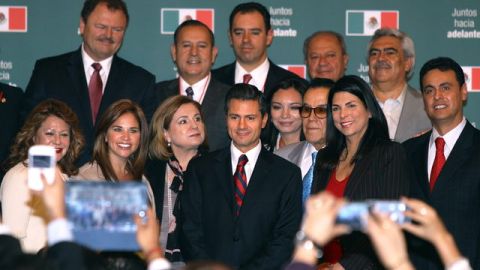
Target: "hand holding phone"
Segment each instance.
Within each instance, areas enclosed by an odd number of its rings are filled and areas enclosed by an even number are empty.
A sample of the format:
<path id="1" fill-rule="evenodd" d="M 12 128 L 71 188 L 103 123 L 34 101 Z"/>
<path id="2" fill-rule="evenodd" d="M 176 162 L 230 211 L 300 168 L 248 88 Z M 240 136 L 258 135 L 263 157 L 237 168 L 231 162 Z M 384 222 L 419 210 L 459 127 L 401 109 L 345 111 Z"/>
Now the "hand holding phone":
<path id="1" fill-rule="evenodd" d="M 41 178 L 42 173 L 46 179 L 48 184 L 52 184 L 55 178 L 56 156 L 55 148 L 51 146 L 41 145 L 35 145 L 30 148 L 28 154 L 28 185 L 30 189 L 39 191 L 43 189 L 43 184 Z"/>

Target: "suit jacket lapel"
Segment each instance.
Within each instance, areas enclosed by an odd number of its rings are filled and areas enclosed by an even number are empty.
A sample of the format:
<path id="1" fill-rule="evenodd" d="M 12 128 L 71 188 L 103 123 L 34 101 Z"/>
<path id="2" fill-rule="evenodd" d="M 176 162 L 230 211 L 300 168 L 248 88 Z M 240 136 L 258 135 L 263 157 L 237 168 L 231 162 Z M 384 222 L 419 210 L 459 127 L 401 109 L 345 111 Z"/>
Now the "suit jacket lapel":
<path id="1" fill-rule="evenodd" d="M 289 155 L 289 159 L 293 161 L 293 163 L 300 167 L 302 163 L 303 160 L 302 159 L 303 156 L 305 151 L 307 150 L 308 144 L 306 141 L 304 141 L 296 147 L 293 150 Z"/>
<path id="2" fill-rule="evenodd" d="M 67 68 L 68 73 L 71 78 L 74 92 L 78 97 L 78 99 L 82 108 L 82 112 L 86 112 L 82 115 L 78 115 L 79 118 L 87 119 L 91 126 L 93 126 L 88 88 L 88 84 L 86 78 L 80 49 L 73 54 L 69 60 Z"/>
<path id="3" fill-rule="evenodd" d="M 206 90 L 205 96 L 202 102 L 202 111 L 205 118 L 204 122 L 209 123 L 211 123 L 205 119 L 207 119 L 215 116 L 215 110 L 219 103 L 218 98 L 217 94 L 216 96 L 215 85 L 216 83 L 212 77 Z"/>
<path id="4" fill-rule="evenodd" d="M 415 170 L 420 173 L 420 176 L 415 179 L 418 185 L 426 198 L 430 198 L 430 191 L 428 173 L 429 168 L 428 167 L 428 156 L 429 140 L 431 135 L 431 131 L 421 136 L 421 140 L 419 141 L 418 146 L 415 150 L 413 156 L 415 159 L 413 162 Z"/>
<path id="5" fill-rule="evenodd" d="M 231 157 L 230 148 L 220 152 L 216 157 L 216 163 L 214 167 L 215 169 L 215 178 L 217 181 L 223 192 L 223 195 L 229 206 L 232 216 L 234 213 L 234 196 L 233 175 L 231 161 Z"/>
<path id="6" fill-rule="evenodd" d="M 469 152 L 473 142 L 473 134 L 472 130 L 473 128 L 468 121 L 465 127 L 458 139 L 438 177 L 437 181 L 435 184 L 433 191 L 436 189 L 440 189 L 448 183 L 446 182 L 454 179 L 453 175 L 461 168 L 463 163 L 467 161 L 470 157 Z"/>
<path id="7" fill-rule="evenodd" d="M 355 181 L 351 181 L 349 180 L 346 185 L 344 194 L 348 197 L 351 197 L 348 195 L 356 193 L 355 192 L 356 188 L 360 185 L 362 185 L 362 181 L 357 181 L 360 179 L 364 179 L 363 175 L 369 170 L 372 163 L 372 162 L 368 155 L 367 155 L 356 164 L 355 165 L 349 179 L 355 179 Z"/>
<path id="8" fill-rule="evenodd" d="M 109 74 L 102 98 L 98 114 L 97 115 L 97 122 L 103 113 L 108 107 L 113 102 L 122 98 L 128 98 L 126 97 L 122 97 L 121 85 L 124 80 L 128 74 L 123 74 L 123 70 L 116 55 L 113 56 L 111 67 Z"/>
<path id="9" fill-rule="evenodd" d="M 268 179 L 269 165 L 270 163 L 268 154 L 272 154 L 267 151 L 267 150 L 262 147 L 262 148 L 256 163 L 252 174 L 250 179 L 248 183 L 247 190 L 243 202 L 242 209 L 247 209 L 251 207 L 259 207 L 248 203 L 252 200 L 251 198 L 259 195 L 264 193 L 260 191 L 265 184 L 264 179 Z M 240 210 L 240 215 L 242 215 L 243 210 Z"/>

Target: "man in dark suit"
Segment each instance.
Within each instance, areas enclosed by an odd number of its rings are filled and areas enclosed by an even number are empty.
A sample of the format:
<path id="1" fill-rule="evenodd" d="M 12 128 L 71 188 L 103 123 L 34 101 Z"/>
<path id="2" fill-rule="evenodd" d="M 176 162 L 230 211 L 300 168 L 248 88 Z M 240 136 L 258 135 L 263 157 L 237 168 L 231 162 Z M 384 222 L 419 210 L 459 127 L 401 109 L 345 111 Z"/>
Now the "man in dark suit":
<path id="1" fill-rule="evenodd" d="M 367 58 L 369 66 L 369 77 L 371 81 L 372 90 L 384 113 L 388 124 L 390 138 L 398 142 L 403 142 L 426 131 L 431 128 L 431 124 L 422 106 L 422 97 L 419 92 L 408 84 L 408 80 L 412 77 L 414 71 L 415 57 L 415 52 L 413 40 L 407 34 L 396 29 L 386 28 L 378 29 L 372 37 L 368 47 L 368 54 Z"/>
<path id="2" fill-rule="evenodd" d="M 154 89 L 155 78 L 151 73 L 120 58 L 116 54 L 122 43 L 128 22 L 128 13 L 125 3 L 121 0 L 86 0 L 81 13 L 79 29 L 83 39 L 82 46 L 78 50 L 57 56 L 38 60 L 36 64 L 26 91 L 26 95 L 22 113 L 23 118 L 29 112 L 41 101 L 47 98 L 53 98 L 63 101 L 69 105 L 77 115 L 80 121 L 80 126 L 86 138 L 86 148 L 80 159 L 80 164 L 90 159 L 93 146 L 95 124 L 105 110 L 114 102 L 120 99 L 127 98 L 139 103 L 142 107 L 148 119 L 153 115 L 154 105 Z"/>
<path id="3" fill-rule="evenodd" d="M 172 58 L 176 65 L 179 74 L 179 78 L 158 83 L 155 90 L 157 98 L 156 104 L 160 104 L 167 98 L 178 94 L 188 96 L 201 104 L 204 123 L 205 123 L 209 148 L 212 151 L 226 147 L 230 142 L 227 132 L 224 117 L 224 106 L 225 96 L 229 87 L 211 77 L 210 70 L 216 58 L 218 51 L 216 47 L 213 33 L 206 25 L 199 21 L 195 20 L 187 20 L 180 25 L 176 30 L 174 34 L 174 42 L 171 46 L 171 52 Z"/>
<path id="4" fill-rule="evenodd" d="M 230 89 L 226 98 L 227 129 L 232 141 L 230 147 L 193 159 L 188 166 L 184 189 L 181 200 L 184 222 L 182 227 L 184 233 L 182 250 L 187 261 L 206 259 L 211 259 L 223 262 L 237 269 L 278 269 L 289 260 L 293 249 L 293 238 L 299 227 L 302 213 L 301 198 L 301 180 L 300 171 L 296 166 L 264 149 L 260 141 L 260 134 L 267 121 L 266 106 L 263 96 L 256 87 L 246 84 L 237 84 Z"/>
<path id="5" fill-rule="evenodd" d="M 13 142 L 15 136 L 20 127 L 19 111 L 20 105 L 22 101 L 23 95 L 23 91 L 19 88 L 7 85 L 9 84 L 0 83 L 0 121 L 1 125 L 0 132 L 0 184 L 2 180 L 5 173 L 3 165 L 9 154 L 9 149 Z"/>
<path id="6" fill-rule="evenodd" d="M 228 85 L 232 85 L 236 83 L 249 83 L 255 86 L 267 96 L 274 86 L 278 83 L 286 79 L 298 76 L 274 64 L 267 56 L 267 48 L 272 44 L 273 38 L 273 33 L 270 22 L 270 15 L 266 7 L 258 3 L 253 2 L 238 4 L 230 14 L 229 23 L 229 39 L 237 60 L 232 63 L 212 71 L 214 77 Z"/>
<path id="7" fill-rule="evenodd" d="M 465 118 L 463 114 L 463 105 L 467 99 L 467 87 L 465 83 L 464 74 L 459 64 L 450 58 L 440 57 L 429 61 L 423 66 L 420 72 L 420 82 L 425 110 L 432 123 L 433 130 L 419 137 L 406 141 L 404 145 L 416 175 L 411 184 L 411 197 L 418 198 L 433 206 L 451 233 L 460 251 L 470 262 L 474 269 L 480 269 L 480 140 L 480 132 L 471 125 Z M 411 244 L 412 259 L 417 269 L 443 269 L 441 261 L 432 246 L 412 239 Z"/>

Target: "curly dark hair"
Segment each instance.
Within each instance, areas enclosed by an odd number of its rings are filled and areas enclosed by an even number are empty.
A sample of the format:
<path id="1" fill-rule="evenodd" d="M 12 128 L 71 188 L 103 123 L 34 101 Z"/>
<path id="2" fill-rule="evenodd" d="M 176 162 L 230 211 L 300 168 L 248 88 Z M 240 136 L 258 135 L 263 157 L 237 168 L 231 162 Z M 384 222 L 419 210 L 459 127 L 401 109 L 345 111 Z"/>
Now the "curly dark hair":
<path id="1" fill-rule="evenodd" d="M 59 166 L 62 172 L 70 176 L 78 173 L 78 169 L 75 163 L 85 143 L 85 140 L 80 130 L 78 118 L 68 105 L 61 101 L 53 99 L 47 99 L 36 106 L 29 114 L 23 126 L 16 136 L 15 141 L 11 148 L 11 153 L 7 161 L 7 168 L 9 169 L 21 162 L 27 167 L 26 161 L 28 156 L 28 151 L 31 146 L 35 145 L 34 138 L 38 130 L 46 119 L 51 116 L 57 117 L 63 120 L 70 127 L 70 144 L 65 155 L 58 163 Z"/>

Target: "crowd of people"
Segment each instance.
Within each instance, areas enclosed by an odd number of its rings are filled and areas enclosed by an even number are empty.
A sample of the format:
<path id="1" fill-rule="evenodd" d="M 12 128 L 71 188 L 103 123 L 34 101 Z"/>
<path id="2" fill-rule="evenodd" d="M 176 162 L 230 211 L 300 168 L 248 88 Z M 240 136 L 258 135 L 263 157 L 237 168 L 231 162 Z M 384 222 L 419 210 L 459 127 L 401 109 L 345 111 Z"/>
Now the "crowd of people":
<path id="1" fill-rule="evenodd" d="M 240 3 L 230 13 L 228 37 L 236 60 L 231 64 L 212 70 L 218 52 L 213 32 L 199 20 L 186 20 L 176 28 L 171 47 L 171 56 L 177 68 L 178 78 L 156 83 L 152 73 L 117 56 L 128 25 L 129 15 L 124 0 L 85 0 L 81 13 L 79 29 L 83 42 L 77 50 L 37 61 L 25 92 L 0 83 L 0 92 L 6 101 L 0 104 L 0 143 L 1 181 L 0 269 L 248 269 L 480 269 L 480 132 L 463 116 L 463 106 L 468 97 L 464 74 L 459 64 L 449 57 L 432 58 L 420 68 L 420 92 L 408 84 L 415 67 L 414 41 L 405 33 L 395 29 L 381 28 L 371 38 L 366 56 L 371 84 L 354 75 L 345 74 L 349 59 L 346 44 L 341 34 L 330 31 L 315 32 L 305 40 L 303 49 L 309 77 L 307 81 L 276 65 L 267 55 L 274 38 L 267 8 L 257 2 Z M 147 187 L 149 209 L 145 220 L 135 215 L 140 253 L 93 251 L 75 243 L 65 210 L 64 185 L 71 179 L 80 181 L 141 182 Z M 408 205 L 404 215 L 412 221 L 397 225 L 386 215 L 372 210 L 364 217 L 366 226 L 360 231 L 335 222 L 338 213 L 349 201 L 396 200 Z M 49 145 L 55 148 L 57 165 L 54 183 L 48 184 L 44 178 L 44 191 L 31 191 L 28 186 L 28 149 L 34 145 Z"/>

